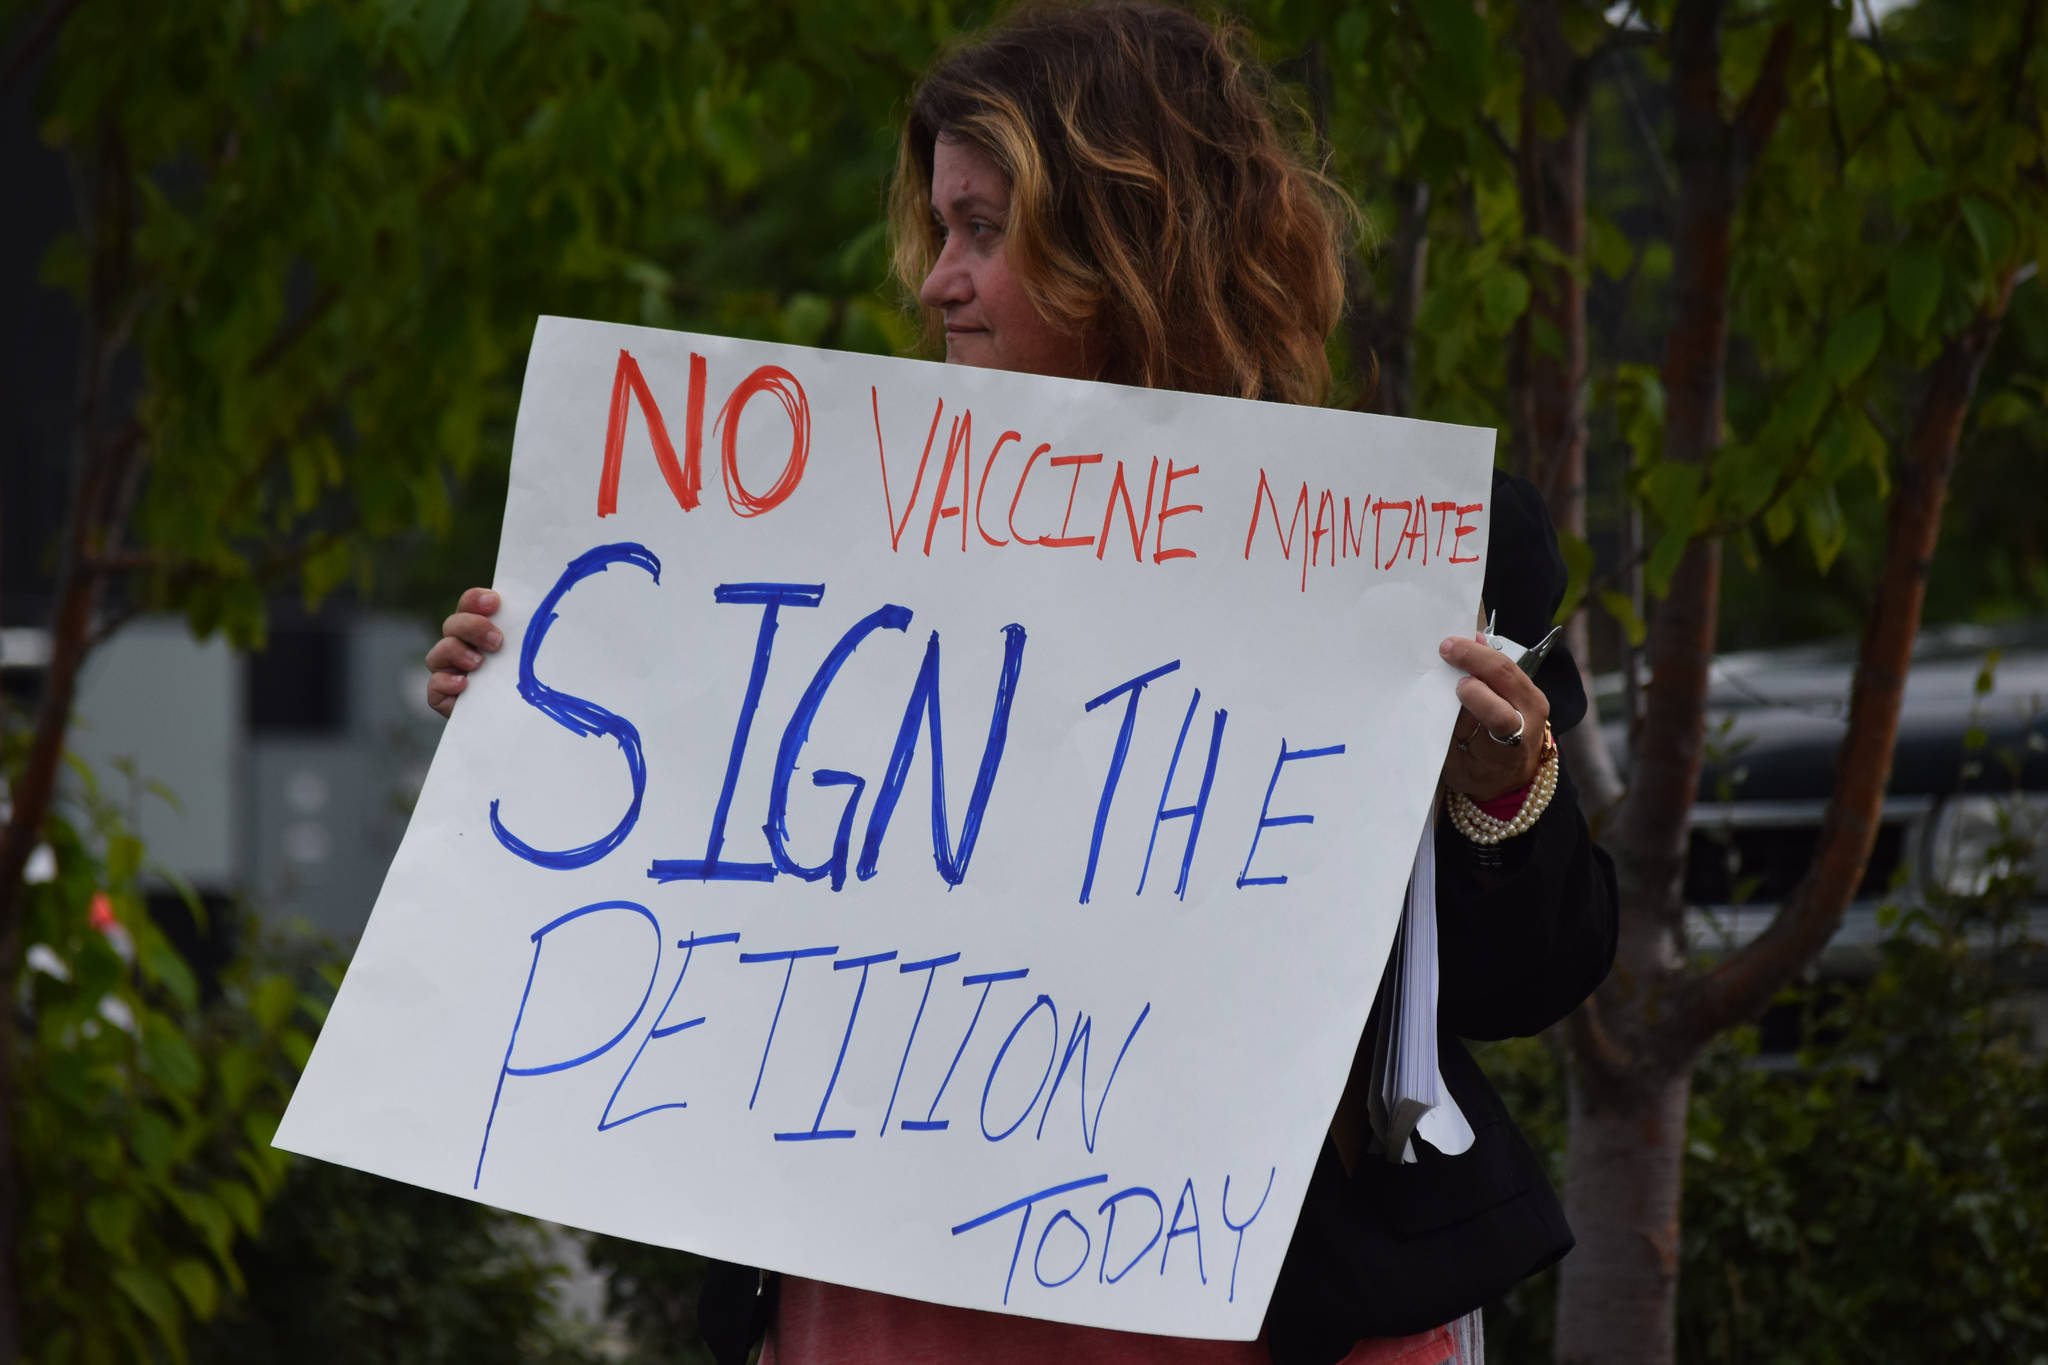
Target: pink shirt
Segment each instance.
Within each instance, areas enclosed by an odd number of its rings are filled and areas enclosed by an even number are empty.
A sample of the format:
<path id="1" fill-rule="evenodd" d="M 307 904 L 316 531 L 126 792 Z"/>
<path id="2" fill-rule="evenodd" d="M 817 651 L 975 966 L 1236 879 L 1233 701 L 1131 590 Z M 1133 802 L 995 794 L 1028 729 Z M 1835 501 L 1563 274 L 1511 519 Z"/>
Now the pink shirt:
<path id="1" fill-rule="evenodd" d="M 776 1320 L 768 1335 L 759 1365 L 1047 1365 L 1271 1365 L 1265 1343 L 1188 1339 L 1104 1330 L 927 1303 L 784 1275 Z M 1444 1365 L 1457 1359 L 1451 1329 L 1440 1328 L 1417 1336 L 1360 1342 L 1340 1365 Z"/>

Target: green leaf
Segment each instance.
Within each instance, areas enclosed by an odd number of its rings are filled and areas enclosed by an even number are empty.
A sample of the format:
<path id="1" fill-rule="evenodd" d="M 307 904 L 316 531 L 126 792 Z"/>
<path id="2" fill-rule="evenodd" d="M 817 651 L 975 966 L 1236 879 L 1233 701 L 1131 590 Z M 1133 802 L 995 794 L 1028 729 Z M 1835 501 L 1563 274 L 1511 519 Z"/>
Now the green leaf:
<path id="1" fill-rule="evenodd" d="M 253 1237 L 260 1231 L 262 1209 L 257 1196 L 245 1185 L 224 1179 L 215 1181 L 211 1188 L 213 1197 L 228 1214 L 245 1235 Z"/>
<path id="2" fill-rule="evenodd" d="M 1625 363 L 1616 367 L 1613 389 L 1616 420 L 1631 450 L 1634 464 L 1640 468 L 1648 468 L 1661 454 L 1666 395 L 1658 371 L 1650 365 Z"/>
<path id="3" fill-rule="evenodd" d="M 1940 196 L 1948 187 L 1948 174 L 1941 170 L 1926 167 L 1901 176 L 1892 188 L 1893 211 L 1902 218 L 1914 207 Z"/>
<path id="4" fill-rule="evenodd" d="M 1784 500 L 1780 499 L 1769 506 L 1764 513 L 1764 524 L 1766 533 L 1772 544 L 1779 544 L 1786 540 L 1798 527 L 1798 517 Z"/>
<path id="5" fill-rule="evenodd" d="M 468 0 L 426 0 L 421 6 L 416 25 L 422 53 L 430 64 L 438 67 L 446 60 L 451 43 L 468 7 Z"/>
<path id="6" fill-rule="evenodd" d="M 1545 237 L 1531 237 L 1526 240 L 1526 246 L 1530 254 L 1536 261 L 1563 271 L 1582 285 L 1588 283 L 1589 273 L 1587 263 L 1582 259 L 1570 256 Z"/>
<path id="7" fill-rule="evenodd" d="M 1690 535 L 1667 533 L 1658 542 L 1647 559 L 1645 567 L 1645 587 L 1655 595 L 1661 597 L 1668 591 L 1670 582 L 1691 541 Z"/>
<path id="8" fill-rule="evenodd" d="M 1576 611 L 1588 587 L 1595 565 L 1594 551 L 1587 541 L 1567 530 L 1561 528 L 1557 531 L 1560 550 L 1567 569 L 1568 581 L 1567 591 L 1555 621 L 1560 624 Z"/>
<path id="9" fill-rule="evenodd" d="M 1985 661 L 1975 678 L 1973 690 L 1979 696 L 1989 695 L 1995 688 L 1997 666 L 2000 660 L 2001 651 L 1995 649 L 1988 652 Z"/>
<path id="10" fill-rule="evenodd" d="M 90 266 L 82 241 L 76 234 L 67 233 L 55 239 L 44 253 L 37 271 L 38 284 L 83 298 L 87 290 Z"/>
<path id="11" fill-rule="evenodd" d="M 1783 450 L 1804 445 L 1812 437 L 1819 422 L 1828 409 L 1833 393 L 1828 376 L 1817 367 L 1808 367 L 1778 393 L 1758 438 L 1759 442 Z"/>
<path id="12" fill-rule="evenodd" d="M 163 801 L 173 812 L 181 816 L 186 812 L 182 800 L 172 788 L 158 779 L 146 777 L 143 781 L 143 788 L 145 792 Z"/>
<path id="13" fill-rule="evenodd" d="M 1669 533 L 1684 537 L 1692 534 L 1695 509 L 1698 503 L 1701 485 L 1701 472 L 1699 467 L 1670 460 L 1660 461 L 1644 473 L 1640 482 L 1643 499 Z"/>
<path id="14" fill-rule="evenodd" d="M 1502 334 L 1520 317 L 1528 305 L 1531 290 L 1527 277 L 1519 271 L 1508 267 L 1500 267 L 1488 273 L 1482 284 L 1482 313 L 1491 331 Z"/>
<path id="15" fill-rule="evenodd" d="M 1354 8 L 1346 10 L 1337 20 L 1334 26 L 1333 34 L 1339 54 L 1352 61 L 1360 60 L 1364 56 L 1367 41 L 1371 31 L 1371 22 L 1366 11 Z"/>
<path id="16" fill-rule="evenodd" d="M 1987 266 L 1994 268 L 2002 266 L 2010 259 L 2014 248 L 2014 230 L 2011 220 L 2003 210 L 1986 200 L 1969 195 L 1961 202 L 1961 210 Z"/>
<path id="17" fill-rule="evenodd" d="M 792 344 L 811 346 L 819 345 L 832 318 L 832 304 L 822 296 L 809 292 L 798 292 L 789 299 L 782 311 L 782 328 L 785 339 Z"/>
<path id="18" fill-rule="evenodd" d="M 1825 573 L 1839 553 L 1846 539 L 1846 522 L 1834 487 L 1828 484 L 1809 496 L 1801 508 L 1801 519 L 1817 566 Z"/>
<path id="19" fill-rule="evenodd" d="M 1642 251 L 1641 278 L 1650 285 L 1659 284 L 1668 279 L 1673 268 L 1674 258 L 1670 245 L 1662 240 L 1653 240 Z"/>
<path id="20" fill-rule="evenodd" d="M 1887 278 L 1887 300 L 1893 318 L 1908 335 L 1916 339 L 1923 336 L 1940 300 L 1943 278 L 1940 253 L 1926 243 L 1910 242 L 1894 255 Z"/>
<path id="21" fill-rule="evenodd" d="M 1848 386 L 1872 363 L 1882 343 L 1884 334 L 1884 310 L 1879 304 L 1870 303 L 1850 313 L 1835 326 L 1826 343 L 1825 359 L 1829 374 L 1838 385 Z"/>
<path id="22" fill-rule="evenodd" d="M 166 1170 L 176 1151 L 176 1133 L 167 1120 L 154 1109 L 145 1108 L 134 1114 L 129 1124 L 129 1142 L 138 1160 L 147 1171 L 159 1176 Z"/>
<path id="23" fill-rule="evenodd" d="M 353 565 L 353 550 L 349 540 L 337 538 L 308 557 L 301 570 L 303 601 L 309 610 L 316 608 L 332 592 L 347 582 Z"/>
<path id="24" fill-rule="evenodd" d="M 134 1259 L 133 1238 L 140 1211 L 139 1203 L 129 1194 L 106 1193 L 93 1196 L 87 1201 L 85 1215 L 88 1228 L 102 1249 L 117 1260 L 126 1261 Z"/>
<path id="25" fill-rule="evenodd" d="M 107 873 L 109 882 L 117 886 L 124 885 L 134 879 L 140 868 L 143 855 L 143 846 L 140 840 L 126 833 L 117 833 L 108 838 L 107 859 Z"/>
<path id="26" fill-rule="evenodd" d="M 1580 0 L 1568 0 L 1559 7 L 1559 25 L 1569 46 L 1576 55 L 1584 57 L 1595 51 L 1608 36 L 1610 29 L 1601 6 Z"/>
<path id="27" fill-rule="evenodd" d="M 1882 479 L 1888 474 L 1889 445 L 1882 434 L 1860 408 L 1844 407 L 1840 420 L 1848 435 L 1849 443 L 1855 462 L 1867 465 L 1877 471 Z"/>
<path id="28" fill-rule="evenodd" d="M 1492 47 L 1484 19 L 1471 0 L 1421 0 L 1414 6 L 1429 40 L 1429 50 L 1420 79 L 1423 98 L 1441 121 L 1454 124 L 1463 122 L 1484 100 L 1490 84 Z"/>
<path id="29" fill-rule="evenodd" d="M 259 1029 L 267 1034 L 278 1031 L 294 1012 L 297 1002 L 297 992 L 290 979 L 281 975 L 271 975 L 262 979 L 251 994 L 250 1012 Z"/>
<path id="30" fill-rule="evenodd" d="M 190 1097 L 198 1092 L 205 1074 L 199 1057 L 185 1037 L 171 1024 L 160 1016 L 146 1016 L 143 1032 L 143 1070 L 175 1095 Z"/>
<path id="31" fill-rule="evenodd" d="M 1977 424 L 1980 430 L 1991 430 L 2019 424 L 2039 414 L 2042 409 L 2038 402 L 2015 390 L 2008 389 L 1994 395 L 1984 402 L 1977 412 Z"/>
<path id="32" fill-rule="evenodd" d="M 170 1198 L 189 1225 L 216 1254 L 225 1255 L 232 1247 L 234 1228 L 230 1214 L 223 1205 L 209 1195 L 175 1187 L 170 1193 Z"/>
<path id="33" fill-rule="evenodd" d="M 1612 590 L 1601 593 L 1600 600 L 1603 608 L 1612 619 L 1622 626 L 1631 645 L 1640 648 L 1646 639 L 1646 624 L 1637 612 L 1628 594 Z"/>
<path id="34" fill-rule="evenodd" d="M 279 1116 L 273 1113 L 251 1112 L 244 1115 L 243 1122 L 244 1134 L 253 1147 L 266 1150 L 272 1145 L 279 1122 Z"/>
<path id="35" fill-rule="evenodd" d="M 1588 253 L 1595 266 L 1611 279 L 1619 280 L 1628 273 L 1635 259 L 1635 249 L 1629 238 L 1605 217 L 1588 214 Z"/>
<path id="36" fill-rule="evenodd" d="M 152 1270 L 138 1266 L 122 1266 L 114 1269 L 112 1278 L 125 1297 L 139 1309 L 157 1328 L 164 1342 L 182 1360 L 182 1314 L 172 1290 L 162 1277 Z"/>
<path id="37" fill-rule="evenodd" d="M 486 64 L 493 61 L 516 39 L 525 21 L 527 6 L 526 0 L 486 0 L 472 10 L 464 40 L 465 46 Z"/>
<path id="38" fill-rule="evenodd" d="M 217 1281 L 209 1266 L 195 1258 L 185 1257 L 173 1261 L 169 1268 L 170 1277 L 190 1307 L 194 1317 L 201 1321 L 209 1320 L 218 1308 L 219 1294 Z"/>
<path id="39" fill-rule="evenodd" d="M 232 1043 L 223 1045 L 214 1060 L 214 1070 L 223 1102 L 232 1110 L 239 1110 L 244 1106 L 255 1086 L 263 1078 L 263 1064 L 250 1048 Z"/>
<path id="40" fill-rule="evenodd" d="M 1735 519 L 1747 518 L 1761 508 L 1776 486 L 1780 463 L 1773 452 L 1757 442 L 1730 440 L 1715 453 L 1712 486 L 1722 514 Z"/>
<path id="41" fill-rule="evenodd" d="M 181 955 L 161 933 L 146 931 L 138 935 L 137 961 L 145 978 L 166 990 L 179 1005 L 189 1010 L 197 1005 L 198 989 L 195 977 Z"/>

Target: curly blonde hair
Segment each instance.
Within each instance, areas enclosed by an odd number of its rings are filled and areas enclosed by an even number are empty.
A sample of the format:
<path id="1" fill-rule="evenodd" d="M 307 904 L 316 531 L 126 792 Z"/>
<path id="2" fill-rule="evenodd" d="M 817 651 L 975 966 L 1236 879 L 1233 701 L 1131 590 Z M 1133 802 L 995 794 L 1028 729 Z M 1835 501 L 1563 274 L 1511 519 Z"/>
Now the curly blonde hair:
<path id="1" fill-rule="evenodd" d="M 1322 402 L 1331 380 L 1324 344 L 1344 305 L 1342 255 L 1359 230 L 1356 210 L 1339 188 L 1296 149 L 1306 143 L 1298 112 L 1276 100 L 1271 79 L 1234 23 L 1209 24 L 1178 8 L 1135 0 L 1027 7 L 938 60 L 916 89 L 904 128 L 889 206 L 895 275 L 913 298 L 942 248 L 929 201 L 935 144 L 941 137 L 972 143 L 1004 170 L 1012 193 L 1005 248 L 1027 294 L 1047 321 L 1088 340 L 1105 359 L 1099 379 L 1130 384 L 1301 403 Z M 936 309 L 924 316 L 928 339 L 943 333 Z"/>

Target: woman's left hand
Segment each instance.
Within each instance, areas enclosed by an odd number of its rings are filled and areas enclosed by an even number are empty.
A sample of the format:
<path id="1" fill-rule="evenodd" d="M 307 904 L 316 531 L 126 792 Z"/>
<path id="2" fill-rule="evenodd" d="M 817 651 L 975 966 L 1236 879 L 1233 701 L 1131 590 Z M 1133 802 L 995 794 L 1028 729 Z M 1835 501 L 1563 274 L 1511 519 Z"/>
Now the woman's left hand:
<path id="1" fill-rule="evenodd" d="M 1457 719 L 1443 771 L 1445 786 L 1479 800 L 1488 800 L 1531 784 L 1542 762 L 1544 729 L 1550 709 L 1542 689 L 1506 654 L 1476 636 L 1447 638 L 1439 648 L 1445 662 L 1469 675 L 1459 681 L 1456 689 L 1463 707 Z M 1522 739 L 1518 745 L 1494 740 L 1515 734 L 1519 724 Z"/>

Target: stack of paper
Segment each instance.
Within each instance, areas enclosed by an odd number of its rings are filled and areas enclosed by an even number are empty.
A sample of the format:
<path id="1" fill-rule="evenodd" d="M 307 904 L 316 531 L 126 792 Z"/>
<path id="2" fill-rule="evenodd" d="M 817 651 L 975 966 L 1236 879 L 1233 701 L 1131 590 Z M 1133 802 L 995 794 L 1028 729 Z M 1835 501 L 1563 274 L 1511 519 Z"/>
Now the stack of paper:
<path id="1" fill-rule="evenodd" d="M 1391 1160 L 1416 1161 L 1411 1137 L 1418 1134 L 1438 1151 L 1450 1156 L 1467 1151 L 1475 1140 L 1472 1129 L 1444 1083 L 1438 1064 L 1437 1015 L 1439 988 L 1435 894 L 1434 805 L 1418 844 L 1403 916 L 1382 990 L 1381 1025 L 1376 1039 L 1370 1108 L 1375 1150 Z"/>

